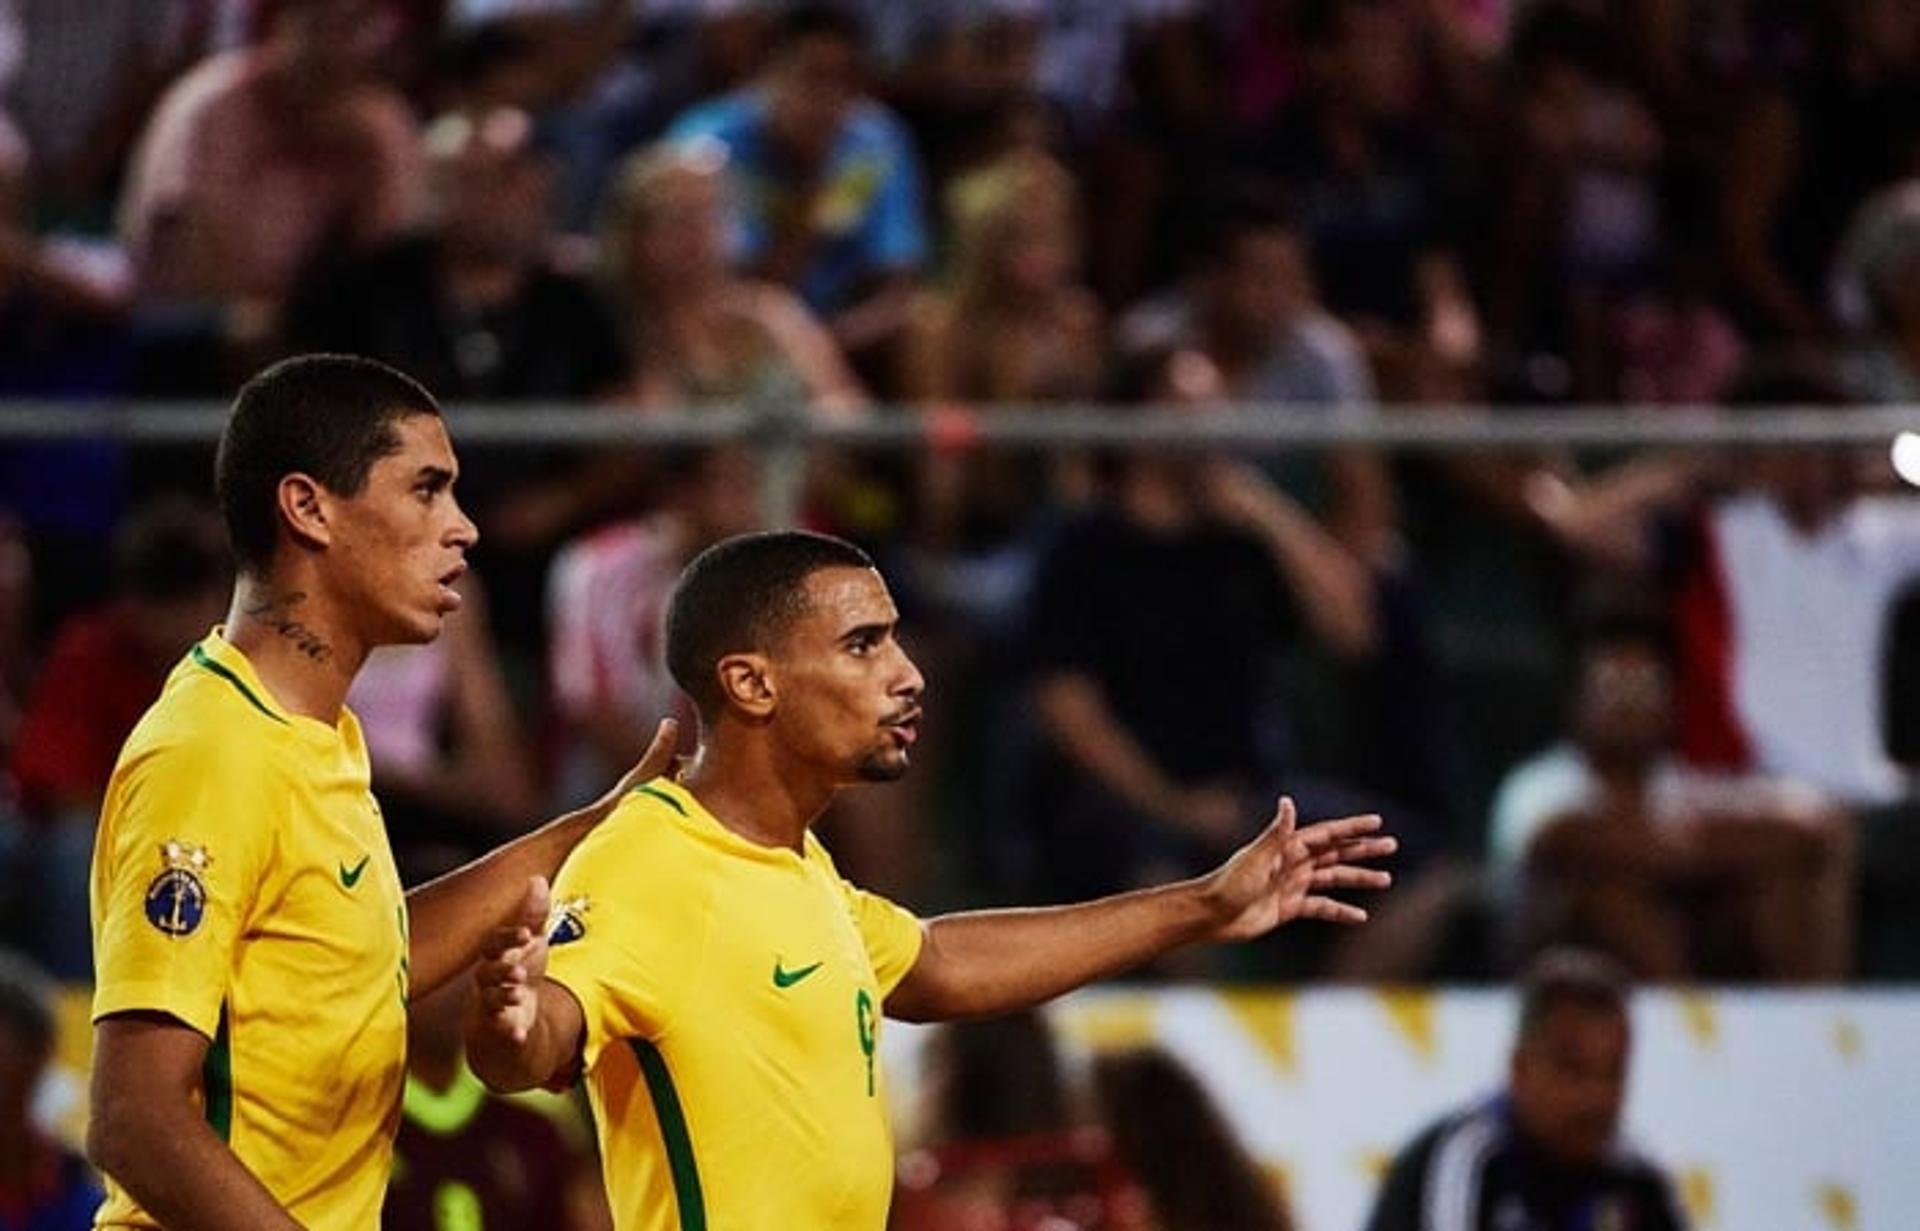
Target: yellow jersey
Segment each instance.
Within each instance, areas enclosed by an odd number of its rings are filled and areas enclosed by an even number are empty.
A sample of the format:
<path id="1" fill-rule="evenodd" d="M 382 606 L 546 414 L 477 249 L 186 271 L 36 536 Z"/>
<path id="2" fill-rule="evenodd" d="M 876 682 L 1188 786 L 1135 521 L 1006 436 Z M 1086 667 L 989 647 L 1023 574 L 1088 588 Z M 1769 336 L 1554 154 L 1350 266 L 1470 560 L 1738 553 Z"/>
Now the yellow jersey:
<path id="1" fill-rule="evenodd" d="M 405 899 L 370 785 L 367 753 L 356 718 L 344 708 L 336 726 L 286 712 L 275 703 L 246 659 L 215 630 L 172 671 L 160 696 L 128 738 L 107 788 L 92 865 L 91 900 L 96 977 L 93 1020 L 128 1011 L 156 1011 L 172 1016 L 210 1039 L 204 1074 L 204 1114 L 240 1160 L 301 1224 L 317 1231 L 372 1231 L 377 1228 L 402 1097 L 406 1040 L 407 950 Z M 97 1226 L 156 1226 L 112 1181 Z"/>
<path id="2" fill-rule="evenodd" d="M 842 880 L 823 846 L 808 833 L 804 853 L 758 845 L 726 829 L 680 785 L 659 778 L 635 790 L 570 856 L 556 880 L 548 976 L 577 996 L 585 1016 L 584 1062 L 617 1231 L 884 1231 L 892 1187 L 893 1147 L 878 1049 L 883 1001 L 918 959 L 923 933 L 915 916 Z"/>

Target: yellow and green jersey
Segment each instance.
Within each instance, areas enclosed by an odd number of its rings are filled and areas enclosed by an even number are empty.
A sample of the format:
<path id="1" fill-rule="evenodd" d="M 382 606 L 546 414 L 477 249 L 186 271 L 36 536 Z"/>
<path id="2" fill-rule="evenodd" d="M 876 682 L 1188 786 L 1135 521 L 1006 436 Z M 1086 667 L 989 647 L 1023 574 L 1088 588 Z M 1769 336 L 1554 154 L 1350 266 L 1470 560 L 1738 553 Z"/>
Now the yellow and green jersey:
<path id="1" fill-rule="evenodd" d="M 322 1231 L 370 1231 L 377 1227 L 401 1100 L 406 1042 L 407 946 L 404 896 L 370 784 L 366 750 L 356 718 L 344 709 L 337 726 L 284 712 L 267 693 L 247 659 L 215 630 L 180 662 L 122 750 L 105 796 L 92 867 L 92 913 L 96 976 L 93 1020 L 128 1011 L 164 1012 L 210 1039 L 204 1077 L 205 1115 L 243 1163 L 302 1225 Z M 155 1226 L 126 1193 L 110 1183 L 98 1226 Z"/>
<path id="2" fill-rule="evenodd" d="M 621 1231 L 883 1231 L 892 1189 L 893 1150 L 878 1049 L 883 1001 L 919 957 L 922 928 L 909 912 L 842 881 L 824 848 L 809 833 L 803 853 L 758 845 L 726 829 L 683 787 L 660 778 L 636 790 L 575 850 L 557 877 L 548 976 L 577 996 L 585 1015 L 584 1057 L 615 1226 Z"/>

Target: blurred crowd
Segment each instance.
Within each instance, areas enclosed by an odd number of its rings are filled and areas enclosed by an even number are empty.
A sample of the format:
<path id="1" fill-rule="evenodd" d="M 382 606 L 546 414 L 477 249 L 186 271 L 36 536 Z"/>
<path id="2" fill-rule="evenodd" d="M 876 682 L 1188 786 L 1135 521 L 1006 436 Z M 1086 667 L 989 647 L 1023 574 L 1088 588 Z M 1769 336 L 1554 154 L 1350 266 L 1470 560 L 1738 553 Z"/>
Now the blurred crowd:
<path id="1" fill-rule="evenodd" d="M 1112 415 L 1183 415 L 1228 402 L 1358 424 L 1473 405 L 1822 406 L 1920 402 L 1920 9 L 1902 0 L 1004 0 L 834 5 L 735 0 L 0 0 L 0 393 L 93 413 L 107 398 L 222 399 L 259 364 L 297 350 L 357 351 L 397 364 L 446 400 L 584 406 L 623 416 L 793 403 L 846 422 L 945 407 L 1106 405 Z M 1488 979 L 1557 940 L 1596 945 L 1643 978 L 1804 981 L 1920 975 L 1920 831 L 1912 814 L 1920 714 L 1920 502 L 1902 495 L 1885 450 L 1525 451 L 1415 458 L 1349 448 L 1262 458 L 1100 449 L 1024 454 L 972 450 L 961 432 L 922 455 L 818 454 L 805 474 L 804 520 L 870 545 L 888 573 L 932 691 L 920 773 L 838 807 L 825 834 L 852 877 L 918 906 L 1099 893 L 1210 865 L 1291 793 L 1308 815 L 1382 810 L 1403 842 L 1398 886 L 1367 930 L 1339 942 L 1304 928 L 1247 954 L 1168 964 L 1166 976 Z M 752 449 L 587 449 L 463 446 L 460 495 L 482 530 L 462 614 L 434 646 L 378 653 L 354 690 L 396 846 L 424 867 L 599 791 L 681 703 L 661 665 L 658 620 L 677 569 L 706 543 L 760 524 L 762 469 Z M 0 444 L 0 934 L 67 979 L 87 977 L 85 871 L 94 813 L 117 747 L 176 656 L 223 613 L 229 580 L 201 447 L 100 441 Z"/>

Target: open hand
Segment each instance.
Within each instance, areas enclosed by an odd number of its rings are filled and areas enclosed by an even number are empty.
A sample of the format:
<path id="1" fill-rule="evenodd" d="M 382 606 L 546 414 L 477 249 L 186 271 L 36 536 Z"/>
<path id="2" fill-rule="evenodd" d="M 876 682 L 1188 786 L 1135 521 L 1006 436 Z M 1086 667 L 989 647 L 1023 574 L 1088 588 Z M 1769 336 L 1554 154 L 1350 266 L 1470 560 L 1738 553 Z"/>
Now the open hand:
<path id="1" fill-rule="evenodd" d="M 528 888 L 512 918 L 490 934 L 475 969 L 476 995 L 475 1008 L 482 1029 L 496 1033 L 517 1045 L 525 1042 L 537 1019 L 539 1006 L 538 984 L 544 975 L 548 952 L 547 926 L 551 905 L 550 889 L 544 876 L 530 878 Z"/>
<path id="2" fill-rule="evenodd" d="M 1367 911 L 1327 895 L 1330 891 L 1355 889 L 1378 890 L 1391 885 L 1389 872 L 1356 866 L 1359 862 L 1385 857 L 1397 849 L 1397 839 L 1378 833 L 1383 824 L 1378 814 L 1347 817 L 1296 828 L 1296 812 L 1291 798 L 1281 798 L 1272 823 L 1205 879 L 1203 891 L 1216 921 L 1215 939 L 1247 940 L 1300 917 L 1350 924 L 1365 922 Z"/>

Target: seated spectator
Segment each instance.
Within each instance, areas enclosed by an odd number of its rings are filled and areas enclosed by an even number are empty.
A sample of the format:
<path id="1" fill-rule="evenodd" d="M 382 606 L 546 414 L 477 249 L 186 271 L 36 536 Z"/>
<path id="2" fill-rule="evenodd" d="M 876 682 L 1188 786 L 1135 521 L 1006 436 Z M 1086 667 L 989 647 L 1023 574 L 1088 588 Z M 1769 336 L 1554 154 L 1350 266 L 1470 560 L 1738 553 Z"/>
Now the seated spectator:
<path id="1" fill-rule="evenodd" d="M 1560 1231 L 1620 1225 L 1642 1231 L 1682 1231 L 1687 1225 L 1667 1174 L 1622 1141 L 1619 1129 L 1630 1064 L 1629 992 L 1624 974 L 1602 959 L 1570 950 L 1545 955 L 1529 970 L 1521 987 L 1518 1026 L 1505 1091 L 1447 1116 L 1417 1135 L 1395 1159 L 1375 1201 L 1366 1231 L 1427 1231 L 1507 1227 Z"/>
<path id="2" fill-rule="evenodd" d="M 1355 334 L 1320 306 L 1305 236 L 1283 206 L 1251 186 L 1214 206 L 1196 234 L 1190 275 L 1184 286 L 1155 297 L 1133 310 L 1121 324 L 1122 345 L 1132 350 L 1187 344 L 1205 353 L 1221 371 L 1228 398 L 1274 406 L 1276 414 L 1321 414 L 1345 422 L 1366 422 L 1376 415 L 1372 368 Z M 1266 467 L 1297 498 L 1311 502 L 1349 549 L 1374 566 L 1384 565 L 1397 554 L 1394 499 L 1386 469 L 1377 455 L 1338 449 L 1319 464 L 1277 458 Z"/>
<path id="3" fill-rule="evenodd" d="M 24 709 L 10 767 L 32 827 L 23 856 L 34 871 L 30 947 L 58 977 L 84 979 L 90 975 L 87 885 L 94 826 L 105 788 L 121 746 L 181 655 L 221 617 L 230 585 L 224 536 L 212 515 L 191 505 L 167 503 L 147 509 L 124 523 L 115 545 L 115 596 L 107 605 L 73 615 L 59 627 Z"/>
<path id="4" fill-rule="evenodd" d="M 930 1035 L 925 1053 L 919 1145 L 900 1158 L 895 1204 L 896 1224 L 922 1231 L 1036 1231 L 1054 1227 L 1095 1227 L 1123 1231 L 1134 1224 L 1119 1217 L 1126 1209 L 1127 1186 L 1100 1133 L 1081 1121 L 1053 1031 L 1042 1013 L 1026 1011 L 1002 1018 L 944 1025 Z"/>
<path id="5" fill-rule="evenodd" d="M 637 750 L 647 747 L 660 714 L 679 714 L 683 731 L 695 731 L 690 707 L 666 668 L 662 625 L 667 602 L 682 567 L 700 551 L 723 538 L 759 528 L 758 467 L 751 454 L 737 448 L 723 448 L 667 462 L 659 469 L 657 510 L 643 518 L 606 525 L 568 543 L 556 554 L 547 583 L 549 637 L 547 671 L 552 690 L 551 707 L 563 736 L 558 789 L 563 808 L 597 797 L 611 767 L 631 764 Z"/>
<path id="6" fill-rule="evenodd" d="M 764 79 L 757 85 L 695 108 L 675 122 L 668 139 L 683 144 L 709 139 L 723 147 L 732 214 L 734 259 L 753 274 L 796 289 L 851 355 L 869 355 L 898 336 L 927 250 L 919 169 L 905 129 L 880 104 L 861 93 L 864 28 L 851 10 L 813 2 L 789 7 L 777 27 Z"/>
<path id="7" fill-rule="evenodd" d="M 158 105 L 135 154 L 121 204 L 121 228 L 143 297 L 204 302 L 222 311 L 227 334 L 251 343 L 262 339 L 299 270 L 332 242 L 361 248 L 397 233 L 417 216 L 421 184 L 414 122 L 402 98 L 375 74 L 390 27 L 373 18 L 372 0 L 273 0 L 261 24 L 264 34 L 255 45 L 211 57 L 175 83 Z"/>
<path id="8" fill-rule="evenodd" d="M 801 301 L 779 286 L 738 276 L 728 268 L 724 251 L 723 180 L 726 165 L 713 149 L 666 147 L 640 154 L 627 164 L 612 192 L 602 232 L 601 264 L 632 354 L 633 374 L 623 394 L 644 407 L 681 408 L 703 401 L 802 400 L 829 414 L 843 414 L 865 404 L 865 395 L 833 341 Z"/>
<path id="9" fill-rule="evenodd" d="M 368 656 L 346 699 L 359 719 L 373 768 L 373 789 L 382 804 L 394 845 L 402 850 L 425 842 L 455 841 L 483 849 L 496 843 L 500 835 L 519 833 L 537 818 L 538 803 L 524 735 L 510 700 L 479 579 L 470 573 L 456 584 L 463 603 L 436 640 L 422 645 L 381 647 Z"/>
<path id="10" fill-rule="evenodd" d="M 1199 1080 L 1179 1059 L 1157 1045 L 1095 1057 L 1092 1082 L 1117 1162 L 1130 1173 L 1147 1208 L 1144 1223 L 1158 1231 L 1289 1231 L 1294 1226 L 1284 1195 L 1260 1168 Z"/>
<path id="11" fill-rule="evenodd" d="M 1417 25 L 1405 0 L 1312 0 L 1297 6 L 1295 20 L 1304 72 L 1301 92 L 1248 152 L 1248 165 L 1279 176 L 1295 202 L 1328 308 L 1360 333 L 1388 401 L 1457 397 L 1459 376 L 1480 359 L 1480 324 L 1461 263 L 1458 213 L 1433 116 L 1420 110 L 1413 39 Z"/>
<path id="12" fill-rule="evenodd" d="M 1199 867 L 1240 841 L 1282 788 L 1295 791 L 1306 811 L 1342 811 L 1346 800 L 1314 802 L 1278 731 L 1286 725 L 1286 706 L 1274 687 L 1277 661 L 1303 628 L 1338 654 L 1359 657 L 1371 652 L 1377 632 L 1365 569 L 1294 502 L 1246 463 L 1144 449 L 1118 455 L 1108 498 L 1061 530 L 1039 564 L 1027 626 L 1036 716 L 1068 770 L 1048 806 L 1053 890 L 1067 896 L 1102 893 Z M 1141 387 L 1150 402 L 1181 400 L 1201 404 L 1222 396 L 1220 372 L 1198 351 L 1161 355 Z"/>
<path id="13" fill-rule="evenodd" d="M 1885 749 L 1882 688 L 1889 618 L 1900 592 L 1920 574 L 1920 500 L 1909 494 L 1871 494 L 1862 489 L 1860 459 L 1848 449 L 1792 447 L 1753 453 L 1742 463 L 1746 484 L 1702 508 L 1679 572 L 1680 748 L 1686 759 L 1699 765 L 1754 770 L 1802 779 L 1848 806 L 1883 806 L 1910 797 L 1913 784 Z M 1845 400 L 1832 382 L 1816 374 L 1788 372 L 1749 378 L 1734 394 L 1740 405 L 1838 405 Z"/>
<path id="14" fill-rule="evenodd" d="M 1644 978 L 1658 980 L 1742 977 L 1776 980 L 1840 980 L 1850 973 L 1855 871 L 1852 822 L 1807 788 L 1777 779 L 1687 768 L 1674 757 L 1672 669 L 1656 631 L 1623 624 L 1595 632 L 1582 655 L 1566 740 L 1512 769 L 1495 798 L 1490 850 L 1495 873 L 1520 893 L 1517 909 L 1523 944 L 1573 939 L 1608 952 Z"/>
<path id="15" fill-rule="evenodd" d="M 550 242 L 551 167 L 535 143 L 534 123 L 526 113 L 509 107 L 445 114 L 428 127 L 424 139 L 428 206 L 423 227 L 355 260 L 317 267 L 296 291 L 284 330 L 292 350 L 327 350 L 363 354 L 399 366 L 449 400 L 584 400 L 604 396 L 619 383 L 627 366 L 620 341 L 591 284 L 559 262 Z"/>
<path id="16" fill-rule="evenodd" d="M 1102 310 L 1076 278 L 1081 246 L 1077 194 L 1065 169 L 1042 155 L 1014 155 L 996 166 L 969 176 L 955 192 L 954 258 L 948 289 L 919 297 L 908 330 L 901 392 L 912 401 L 934 404 L 966 403 L 990 414 L 997 403 L 1091 402 L 1099 396 L 1103 357 Z M 939 450 L 924 455 L 920 465 L 913 539 L 921 552 L 908 585 L 940 612 L 963 611 L 982 621 L 1004 623 L 1012 595 L 1031 567 L 1031 548 L 1023 539 L 1033 520 L 1058 502 L 1084 502 L 1090 480 L 1084 458 L 1058 454 L 1051 465 L 1043 458 Z M 1015 579 L 998 585 L 993 578 L 1009 574 Z"/>
<path id="17" fill-rule="evenodd" d="M 54 1140 L 32 1117 L 33 1100 L 55 1053 L 57 1023 L 52 988 L 44 976 L 14 955 L 0 949 L 0 1225 L 14 1231 L 87 1231 L 105 1194 L 84 1158 Z"/>

